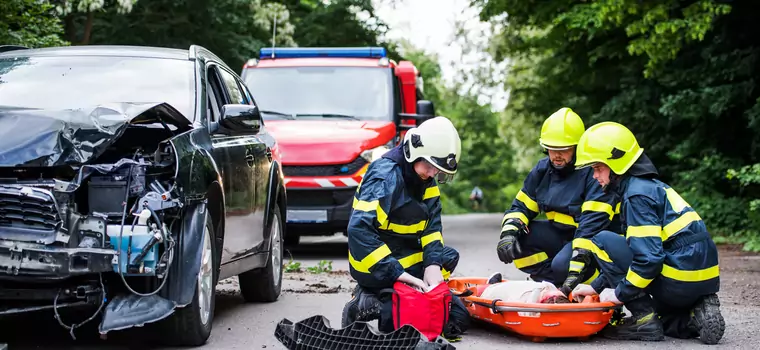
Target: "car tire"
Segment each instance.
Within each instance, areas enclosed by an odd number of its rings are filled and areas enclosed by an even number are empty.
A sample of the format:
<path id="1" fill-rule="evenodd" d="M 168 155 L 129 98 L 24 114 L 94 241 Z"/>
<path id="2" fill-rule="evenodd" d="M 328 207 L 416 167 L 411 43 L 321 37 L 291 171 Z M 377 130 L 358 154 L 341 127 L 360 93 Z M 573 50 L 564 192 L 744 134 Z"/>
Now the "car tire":
<path id="1" fill-rule="evenodd" d="M 268 228 L 270 232 L 271 252 L 265 267 L 245 272 L 238 276 L 241 293 L 245 301 L 250 302 L 273 302 L 277 300 L 281 294 L 283 270 L 283 252 L 284 248 L 283 231 L 283 224 L 279 207 L 276 203 L 272 209 L 273 215 L 272 219 Z"/>
<path id="2" fill-rule="evenodd" d="M 174 313 L 167 321 L 167 340 L 171 345 L 180 346 L 200 346 L 206 343 L 211 334 L 215 307 L 215 290 L 218 277 L 218 262 L 215 235 L 211 217 L 207 210 L 206 215 L 206 223 L 202 245 L 201 265 L 196 282 L 195 292 L 191 303 L 185 307 L 176 309 Z"/>

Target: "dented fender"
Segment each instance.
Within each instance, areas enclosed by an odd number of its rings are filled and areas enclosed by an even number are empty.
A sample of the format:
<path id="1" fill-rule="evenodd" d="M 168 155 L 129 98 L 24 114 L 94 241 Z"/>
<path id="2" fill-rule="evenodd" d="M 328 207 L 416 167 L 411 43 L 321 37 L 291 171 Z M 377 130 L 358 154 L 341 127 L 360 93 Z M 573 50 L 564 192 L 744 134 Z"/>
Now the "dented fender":
<path id="1" fill-rule="evenodd" d="M 173 264 L 170 269 L 167 284 L 161 293 L 168 299 L 176 303 L 178 307 L 183 307 L 191 303 L 196 289 L 196 283 L 201 261 L 203 236 L 204 229 L 207 217 L 206 213 L 207 207 L 205 201 L 185 207 L 178 239 L 177 249 Z"/>
<path id="2" fill-rule="evenodd" d="M 216 163 L 208 150 L 211 149 L 211 140 L 205 129 L 194 129 L 174 137 L 166 141 L 171 144 L 176 158 L 175 181 L 178 188 L 189 202 L 205 200 L 209 186 L 215 181 L 221 181 L 221 177 Z"/>

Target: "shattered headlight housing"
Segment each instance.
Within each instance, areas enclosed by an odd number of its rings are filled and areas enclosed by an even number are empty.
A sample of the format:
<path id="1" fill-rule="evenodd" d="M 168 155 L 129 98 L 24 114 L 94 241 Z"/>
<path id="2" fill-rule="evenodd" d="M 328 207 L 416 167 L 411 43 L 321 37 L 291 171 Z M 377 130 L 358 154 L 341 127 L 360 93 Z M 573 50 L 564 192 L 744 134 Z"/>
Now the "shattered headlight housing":
<path id="1" fill-rule="evenodd" d="M 370 163 L 378 159 L 388 151 L 390 150 L 390 146 L 389 148 L 388 145 L 384 145 L 369 150 L 363 151 L 360 156 Z"/>

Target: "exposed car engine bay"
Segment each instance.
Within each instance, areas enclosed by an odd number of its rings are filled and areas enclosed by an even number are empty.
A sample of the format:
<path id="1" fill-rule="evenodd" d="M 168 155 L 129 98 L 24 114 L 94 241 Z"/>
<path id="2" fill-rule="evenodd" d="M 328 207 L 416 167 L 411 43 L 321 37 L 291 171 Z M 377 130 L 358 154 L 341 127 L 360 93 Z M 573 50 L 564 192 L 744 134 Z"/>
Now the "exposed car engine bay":
<path id="1" fill-rule="evenodd" d="M 74 336 L 75 328 L 95 318 L 114 295 L 123 294 L 145 297 L 155 295 L 161 291 L 172 272 L 183 207 L 182 187 L 177 183 L 178 155 L 171 138 L 190 129 L 190 122 L 166 104 L 122 104 L 122 108 L 94 108 L 81 118 L 91 123 L 79 123 L 74 117 L 59 118 L 55 111 L 27 110 L 0 111 L 0 128 L 13 119 L 48 120 L 34 145 L 30 143 L 0 153 L 0 209 L 0 315 L 52 309 L 58 322 Z M 97 306 L 95 313 L 78 324 L 68 325 L 59 314 L 59 309 L 83 305 Z"/>

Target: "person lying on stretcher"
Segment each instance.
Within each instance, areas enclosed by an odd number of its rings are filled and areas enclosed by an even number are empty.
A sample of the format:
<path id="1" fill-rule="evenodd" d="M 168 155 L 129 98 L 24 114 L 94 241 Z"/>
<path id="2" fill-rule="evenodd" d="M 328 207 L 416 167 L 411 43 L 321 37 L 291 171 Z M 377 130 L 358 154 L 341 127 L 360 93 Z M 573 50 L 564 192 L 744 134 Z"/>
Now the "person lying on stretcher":
<path id="1" fill-rule="evenodd" d="M 536 303 L 558 304 L 559 303 L 570 303 L 570 301 L 555 285 L 549 282 L 537 282 L 528 280 L 524 281 L 519 280 L 513 281 L 503 281 L 501 274 L 497 272 L 491 275 L 488 280 L 488 284 L 480 287 L 485 287 L 480 294 L 481 298 L 493 300 L 496 299 L 507 302 Z"/>

